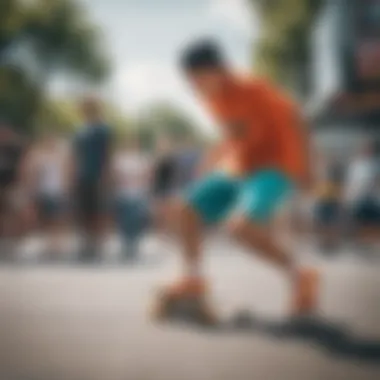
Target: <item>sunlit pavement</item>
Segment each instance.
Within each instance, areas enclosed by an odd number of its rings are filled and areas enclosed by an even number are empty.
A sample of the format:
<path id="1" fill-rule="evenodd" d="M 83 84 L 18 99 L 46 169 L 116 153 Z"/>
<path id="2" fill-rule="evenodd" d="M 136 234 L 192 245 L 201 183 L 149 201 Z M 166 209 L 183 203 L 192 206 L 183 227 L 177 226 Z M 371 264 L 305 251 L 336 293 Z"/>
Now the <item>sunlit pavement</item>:
<path id="1" fill-rule="evenodd" d="M 173 248 L 150 241 L 144 244 L 142 261 L 131 266 L 116 266 L 111 259 L 104 266 L 36 265 L 3 265 L 0 270 L 0 380 L 7 380 L 182 380 L 325 379 L 378 379 L 380 374 L 378 347 L 380 343 L 380 265 L 346 259 L 337 259 L 329 262 L 315 257 L 304 249 L 303 260 L 316 262 L 323 274 L 320 316 L 332 326 L 329 331 L 322 323 L 311 333 L 276 335 L 273 331 L 254 324 L 245 330 L 230 329 L 211 331 L 185 326 L 156 324 L 149 320 L 148 311 L 155 286 L 174 277 L 179 264 Z M 289 291 L 284 277 L 276 270 L 241 252 L 228 242 L 217 240 L 207 245 L 208 258 L 204 271 L 211 275 L 215 304 L 222 317 L 228 319 L 236 310 L 247 309 L 264 320 L 285 322 Z"/>

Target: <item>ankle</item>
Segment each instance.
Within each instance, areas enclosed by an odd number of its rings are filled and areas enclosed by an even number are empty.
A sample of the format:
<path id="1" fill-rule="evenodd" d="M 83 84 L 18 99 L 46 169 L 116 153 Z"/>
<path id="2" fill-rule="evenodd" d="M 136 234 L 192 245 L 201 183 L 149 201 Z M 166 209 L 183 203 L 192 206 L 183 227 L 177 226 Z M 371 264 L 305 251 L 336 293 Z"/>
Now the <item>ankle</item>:
<path id="1" fill-rule="evenodd" d="M 198 262 L 194 262 L 196 263 L 188 263 L 188 264 L 185 269 L 185 273 L 187 277 L 196 279 L 198 278 L 202 278 L 202 272 L 201 267 Z"/>

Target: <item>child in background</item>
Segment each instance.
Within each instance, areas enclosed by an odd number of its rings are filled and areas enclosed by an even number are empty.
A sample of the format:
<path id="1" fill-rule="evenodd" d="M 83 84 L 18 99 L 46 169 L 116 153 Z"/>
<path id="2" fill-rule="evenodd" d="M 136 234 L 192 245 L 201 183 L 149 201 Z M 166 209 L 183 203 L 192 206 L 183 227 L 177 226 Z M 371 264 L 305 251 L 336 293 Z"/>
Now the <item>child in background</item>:
<path id="1" fill-rule="evenodd" d="M 30 153 L 28 159 L 29 194 L 31 194 L 36 211 L 38 225 L 42 233 L 47 238 L 46 253 L 50 256 L 54 256 L 58 253 L 62 252 L 65 236 L 65 217 L 67 214 L 67 197 L 69 189 L 69 178 L 68 174 L 69 164 L 68 155 L 62 140 L 54 135 L 50 134 L 43 137 L 41 140 Z"/>
<path id="2" fill-rule="evenodd" d="M 149 158 L 142 152 L 139 142 L 134 138 L 125 141 L 122 147 L 114 156 L 112 164 L 113 177 L 116 185 L 115 192 L 115 214 L 116 222 L 124 243 L 124 257 L 127 259 L 136 259 L 140 241 L 148 225 L 149 211 L 148 213 L 150 173 L 151 170 Z"/>
<path id="3" fill-rule="evenodd" d="M 169 235 L 172 230 L 173 209 L 173 199 L 174 195 L 178 190 L 178 158 L 175 153 L 175 147 L 171 138 L 164 136 L 160 136 L 156 142 L 155 159 L 152 176 L 152 191 L 154 199 L 154 212 L 155 228 L 159 235 L 162 243 L 164 237 Z"/>
<path id="4" fill-rule="evenodd" d="M 342 206 L 341 202 L 342 196 L 343 174 L 337 160 L 324 160 L 322 163 L 322 170 L 319 183 L 316 190 L 316 199 L 314 212 L 314 216 L 316 231 L 320 241 L 321 247 L 326 251 L 337 247 L 341 234 L 341 226 Z"/>

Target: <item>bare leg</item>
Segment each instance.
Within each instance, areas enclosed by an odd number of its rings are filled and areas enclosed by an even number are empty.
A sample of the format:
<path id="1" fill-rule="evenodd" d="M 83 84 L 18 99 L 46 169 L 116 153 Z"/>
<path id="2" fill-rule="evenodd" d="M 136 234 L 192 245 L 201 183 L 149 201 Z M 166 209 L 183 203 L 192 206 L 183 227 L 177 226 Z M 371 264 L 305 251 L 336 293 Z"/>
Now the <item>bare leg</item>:
<path id="1" fill-rule="evenodd" d="M 189 206 L 180 202 L 176 207 L 178 234 L 182 250 L 184 267 L 184 273 L 183 277 L 168 288 L 164 289 L 154 310 L 154 315 L 159 318 L 163 318 L 169 316 L 176 309 L 176 304 L 179 312 L 181 309 L 181 301 L 192 302 L 186 304 L 186 314 L 190 313 L 190 317 L 200 321 L 213 324 L 217 321 L 216 316 L 208 301 L 206 284 L 202 276 L 201 271 L 202 258 L 201 253 L 202 224 L 196 212 Z"/>
<path id="2" fill-rule="evenodd" d="M 245 217 L 238 216 L 229 221 L 227 227 L 231 234 L 239 241 L 249 248 L 251 252 L 258 254 L 278 266 L 287 276 L 291 284 L 294 288 L 294 296 L 292 308 L 292 312 L 297 314 L 301 313 L 310 312 L 315 309 L 317 301 L 317 285 L 318 281 L 316 272 L 312 270 L 299 269 L 292 254 L 285 249 L 273 239 L 266 228 L 253 223 Z"/>
<path id="3" fill-rule="evenodd" d="M 202 224 L 196 212 L 189 206 L 181 203 L 178 207 L 178 228 L 180 243 L 183 250 L 184 264 L 185 265 L 184 270 L 186 275 L 192 277 L 197 277 L 200 275 L 201 255 Z"/>
<path id="4" fill-rule="evenodd" d="M 178 208 L 174 200 L 170 199 L 156 201 L 158 202 L 155 207 L 155 216 L 154 216 L 156 232 L 158 232 L 160 238 L 166 242 L 166 238 L 173 237 L 173 232 L 175 232 L 178 222 L 177 218 L 178 214 Z"/>
<path id="5" fill-rule="evenodd" d="M 48 251 L 52 253 L 53 254 L 61 254 L 64 243 L 65 236 L 66 232 L 66 228 L 65 223 L 62 217 L 58 217 L 58 219 L 53 221 L 49 230 L 49 247 Z"/>
<path id="6" fill-rule="evenodd" d="M 292 277 L 294 274 L 296 265 L 292 255 L 280 246 L 272 237 L 273 235 L 267 227 L 254 224 L 245 218 L 243 217 L 237 217 L 230 220 L 227 225 L 229 231 L 237 240 L 257 254 L 272 262 Z"/>
<path id="7" fill-rule="evenodd" d="M 98 250 L 97 241 L 98 237 L 96 233 L 96 222 L 86 219 L 83 224 L 83 246 L 81 252 L 81 261 L 92 261 L 96 258 L 97 254 L 97 248 Z"/>

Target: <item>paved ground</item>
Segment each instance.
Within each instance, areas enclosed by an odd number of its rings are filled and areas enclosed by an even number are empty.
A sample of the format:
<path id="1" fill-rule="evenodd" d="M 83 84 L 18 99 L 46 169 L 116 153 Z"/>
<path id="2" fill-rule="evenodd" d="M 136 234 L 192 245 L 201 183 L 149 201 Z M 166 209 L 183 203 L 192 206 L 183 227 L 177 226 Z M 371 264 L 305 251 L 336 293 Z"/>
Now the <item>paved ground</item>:
<path id="1" fill-rule="evenodd" d="M 224 242 L 210 244 L 207 268 L 213 277 L 215 303 L 226 319 L 238 309 L 245 308 L 269 322 L 263 326 L 258 322 L 244 330 L 231 329 L 208 331 L 182 326 L 152 324 L 146 314 L 155 284 L 168 279 L 175 273 L 176 261 L 172 254 L 146 258 L 143 262 L 133 267 L 73 268 L 66 266 L 3 266 L 0 270 L 0 380 L 217 380 L 288 379 L 361 380 L 378 379 L 380 375 L 380 287 L 379 266 L 341 259 L 328 263 L 318 260 L 324 275 L 321 308 L 321 318 L 303 329 L 285 330 L 287 320 L 285 315 L 288 293 L 285 281 L 277 272 L 258 261 L 238 254 L 235 248 Z"/>

